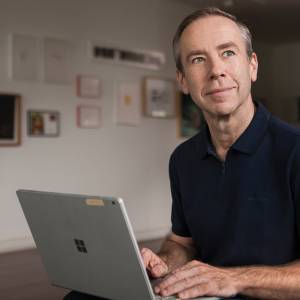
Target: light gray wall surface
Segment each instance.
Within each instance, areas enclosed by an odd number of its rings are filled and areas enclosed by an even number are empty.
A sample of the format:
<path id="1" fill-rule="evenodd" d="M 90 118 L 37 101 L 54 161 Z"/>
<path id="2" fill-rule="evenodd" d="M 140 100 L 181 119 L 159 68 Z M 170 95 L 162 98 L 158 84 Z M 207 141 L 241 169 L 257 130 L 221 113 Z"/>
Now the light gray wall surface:
<path id="1" fill-rule="evenodd" d="M 116 86 L 120 82 L 140 82 L 144 75 L 151 75 L 175 78 L 174 67 L 170 46 L 172 37 L 178 23 L 192 8 L 183 4 L 169 0 L 126 0 L 51 0 L 0 0 L 0 91 L 22 94 L 22 145 L 18 147 L 0 147 L 0 251 L 19 249 L 33 245 L 30 233 L 14 191 L 20 188 L 61 192 L 101 195 L 114 195 L 124 198 L 136 234 L 139 240 L 163 236 L 170 228 L 170 208 L 171 200 L 168 177 L 168 162 L 170 153 L 181 140 L 177 136 L 175 119 L 157 119 L 143 118 L 139 127 L 129 127 L 116 125 L 113 121 L 113 114 Z M 49 84 L 42 81 L 15 81 L 8 78 L 8 64 L 10 56 L 8 48 L 8 36 L 12 33 L 19 33 L 40 38 L 58 38 L 69 41 L 73 44 L 74 56 L 72 67 L 72 75 L 82 74 L 100 77 L 102 84 L 102 100 L 89 100 L 76 98 L 75 81 L 70 85 Z M 129 67 L 92 62 L 87 55 L 87 44 L 90 40 L 113 44 L 130 49 L 145 49 L 162 51 L 166 54 L 167 62 L 165 68 L 158 72 Z M 26 131 L 26 113 L 27 109 L 48 110 L 58 110 L 61 114 L 61 131 L 59 138 L 39 138 L 28 137 Z M 96 104 L 101 106 L 103 111 L 102 127 L 98 129 L 81 129 L 76 127 L 76 108 L 77 104 Z"/>

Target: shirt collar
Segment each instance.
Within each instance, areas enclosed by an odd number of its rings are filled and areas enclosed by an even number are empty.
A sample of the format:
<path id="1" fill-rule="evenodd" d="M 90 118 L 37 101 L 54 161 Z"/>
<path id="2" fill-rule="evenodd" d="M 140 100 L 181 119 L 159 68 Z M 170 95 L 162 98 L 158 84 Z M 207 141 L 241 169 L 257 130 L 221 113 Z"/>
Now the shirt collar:
<path id="1" fill-rule="evenodd" d="M 256 150 L 261 142 L 265 134 L 270 116 L 270 114 L 263 105 L 255 101 L 256 111 L 252 120 L 248 127 L 231 147 L 236 150 L 248 154 L 253 154 Z M 216 155 L 215 152 L 214 146 L 212 145 L 208 126 L 205 124 L 204 128 L 200 133 L 199 146 L 200 154 L 201 158 L 205 158 L 208 155 Z"/>

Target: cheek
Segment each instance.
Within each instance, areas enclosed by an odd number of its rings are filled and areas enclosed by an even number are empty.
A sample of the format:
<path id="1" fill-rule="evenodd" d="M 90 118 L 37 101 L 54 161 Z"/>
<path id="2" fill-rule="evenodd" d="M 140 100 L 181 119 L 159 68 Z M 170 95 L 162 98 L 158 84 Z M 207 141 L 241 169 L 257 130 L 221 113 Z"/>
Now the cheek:
<path id="1" fill-rule="evenodd" d="M 242 64 L 237 64 L 233 66 L 232 71 L 232 78 L 238 85 L 240 89 L 246 88 L 247 90 L 250 84 L 251 86 L 252 74 L 252 73 L 248 65 Z"/>
<path id="2" fill-rule="evenodd" d="M 187 84 L 190 91 L 198 91 L 198 94 L 202 89 L 205 84 L 205 77 L 203 73 L 204 72 L 199 72 L 191 71 L 188 76 L 187 79 Z"/>

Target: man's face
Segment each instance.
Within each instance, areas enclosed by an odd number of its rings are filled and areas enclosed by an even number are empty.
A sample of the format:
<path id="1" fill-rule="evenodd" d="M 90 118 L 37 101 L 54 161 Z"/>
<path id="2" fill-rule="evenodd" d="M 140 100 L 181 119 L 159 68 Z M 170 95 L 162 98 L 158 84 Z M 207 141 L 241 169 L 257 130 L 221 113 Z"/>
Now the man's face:
<path id="1" fill-rule="evenodd" d="M 183 73 L 177 71 L 177 78 L 181 88 L 184 93 L 189 93 L 198 106 L 203 110 L 205 115 L 218 116 L 224 116 L 233 114 L 242 104 L 252 100 L 250 92 L 251 88 L 251 81 L 255 81 L 257 76 L 257 62 L 256 55 L 252 54 L 250 60 L 247 54 L 245 41 L 242 36 L 239 27 L 231 20 L 221 16 L 210 16 L 195 21 L 188 26 L 183 32 L 180 41 L 180 47 L 181 59 L 183 67 Z"/>

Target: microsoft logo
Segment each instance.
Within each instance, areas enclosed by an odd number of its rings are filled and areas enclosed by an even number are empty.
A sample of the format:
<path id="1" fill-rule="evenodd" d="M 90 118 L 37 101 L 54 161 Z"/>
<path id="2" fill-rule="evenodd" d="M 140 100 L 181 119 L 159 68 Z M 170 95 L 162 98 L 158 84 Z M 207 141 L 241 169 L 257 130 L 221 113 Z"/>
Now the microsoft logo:
<path id="1" fill-rule="evenodd" d="M 78 251 L 82 253 L 87 253 L 87 250 L 85 244 L 83 240 L 75 239 L 74 240 L 75 244 Z"/>

